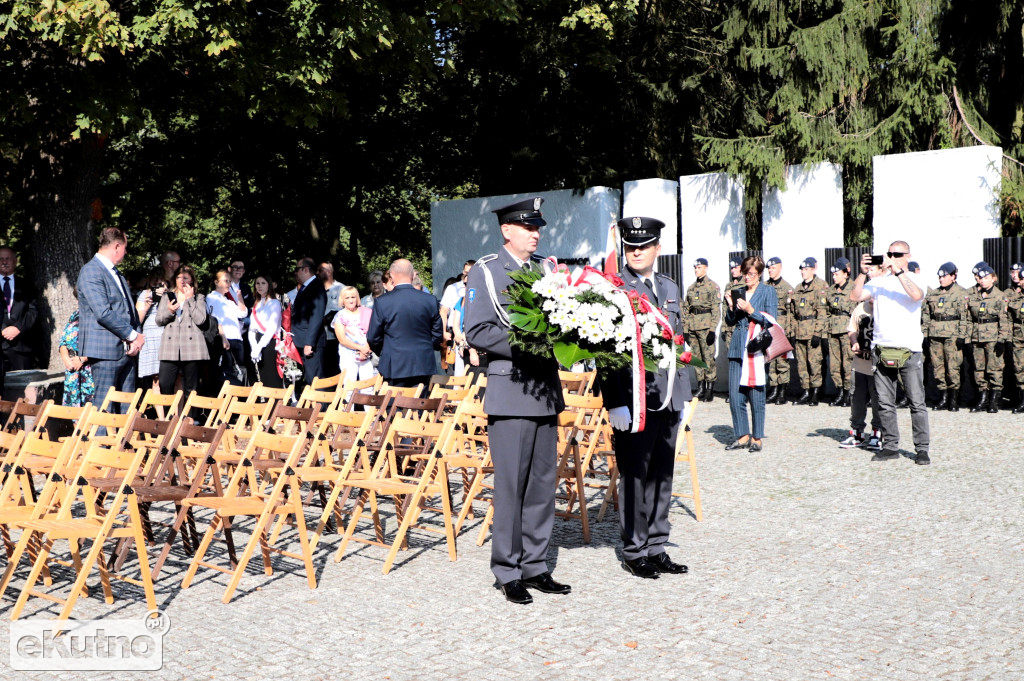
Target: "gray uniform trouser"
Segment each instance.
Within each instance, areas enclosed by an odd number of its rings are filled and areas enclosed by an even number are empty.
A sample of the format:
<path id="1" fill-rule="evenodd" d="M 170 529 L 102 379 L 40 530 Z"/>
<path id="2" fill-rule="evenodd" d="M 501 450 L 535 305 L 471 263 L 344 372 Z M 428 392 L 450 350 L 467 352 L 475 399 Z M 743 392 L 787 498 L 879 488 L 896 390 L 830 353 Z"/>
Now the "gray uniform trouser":
<path id="1" fill-rule="evenodd" d="M 874 381 L 877 395 L 881 425 L 883 450 L 899 450 L 899 435 L 896 402 L 896 393 L 897 377 L 901 377 L 906 395 L 910 405 L 913 441 L 915 452 L 928 452 L 930 443 L 928 412 L 926 406 L 923 379 L 923 352 L 913 352 L 905 364 L 901 369 L 891 369 L 875 366 Z"/>
<path id="2" fill-rule="evenodd" d="M 614 431 L 614 448 L 619 475 L 619 515 L 624 558 L 630 560 L 663 553 L 670 531 L 668 514 L 672 498 L 672 484 L 675 454 L 675 445 L 679 424 L 679 411 L 648 411 L 644 432 L 634 433 Z"/>
<path id="3" fill-rule="evenodd" d="M 488 417 L 488 438 L 494 469 L 494 477 L 491 570 L 500 585 L 514 580 L 533 577 L 548 571 L 547 553 L 554 522 L 557 463 L 557 417 Z"/>

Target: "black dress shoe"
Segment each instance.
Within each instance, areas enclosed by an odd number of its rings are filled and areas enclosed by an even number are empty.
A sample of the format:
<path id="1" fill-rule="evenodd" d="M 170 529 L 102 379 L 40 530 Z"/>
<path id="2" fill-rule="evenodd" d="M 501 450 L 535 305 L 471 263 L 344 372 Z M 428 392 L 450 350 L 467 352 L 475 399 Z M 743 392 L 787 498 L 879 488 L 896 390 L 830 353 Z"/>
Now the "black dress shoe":
<path id="1" fill-rule="evenodd" d="M 752 439 L 750 443 L 748 451 L 754 453 L 762 451 L 762 443 L 756 442 Z"/>
<path id="2" fill-rule="evenodd" d="M 506 599 L 510 602 L 518 604 L 530 604 L 534 600 L 527 590 L 522 580 L 513 580 L 505 584 L 502 584 L 500 588 Z"/>
<path id="3" fill-rule="evenodd" d="M 684 574 L 688 572 L 688 566 L 673 562 L 665 552 L 648 556 L 648 560 L 655 568 L 659 573 L 680 574 Z"/>
<path id="4" fill-rule="evenodd" d="M 651 562 L 647 557 L 641 557 L 636 559 L 624 559 L 622 564 L 625 569 L 635 576 L 647 579 L 655 579 L 659 578 L 659 571 Z"/>
<path id="5" fill-rule="evenodd" d="M 567 594 L 571 592 L 571 586 L 554 581 L 549 571 L 539 575 L 521 580 L 526 587 L 535 589 L 544 593 L 553 594 Z"/>
<path id="6" fill-rule="evenodd" d="M 725 451 L 731 451 L 741 449 L 745 449 L 749 447 L 751 441 L 749 438 L 746 440 L 737 440 L 730 444 L 725 447 Z"/>

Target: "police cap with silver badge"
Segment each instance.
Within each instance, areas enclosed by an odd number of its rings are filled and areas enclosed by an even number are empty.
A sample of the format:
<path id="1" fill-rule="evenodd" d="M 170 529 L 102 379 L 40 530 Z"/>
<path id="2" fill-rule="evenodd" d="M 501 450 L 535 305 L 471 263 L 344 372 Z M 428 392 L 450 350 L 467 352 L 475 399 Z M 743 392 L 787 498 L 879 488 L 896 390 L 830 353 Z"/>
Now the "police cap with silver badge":
<path id="1" fill-rule="evenodd" d="M 955 274 L 957 273 L 957 268 L 955 264 L 951 262 L 945 262 L 938 270 L 936 275 L 940 277 Z"/>
<path id="2" fill-rule="evenodd" d="M 643 246 L 660 240 L 661 230 L 665 227 L 665 223 L 654 218 L 638 216 L 634 217 L 625 217 L 617 222 L 620 232 L 623 245 L 635 247 Z"/>
<path id="3" fill-rule="evenodd" d="M 540 227 L 546 226 L 546 222 L 542 217 L 540 209 L 544 199 L 539 196 L 516 202 L 494 210 L 500 224 L 522 224 Z"/>
<path id="4" fill-rule="evenodd" d="M 770 267 L 782 264 L 781 258 L 777 257 L 769 258 L 766 264 L 766 267 Z"/>
<path id="5" fill-rule="evenodd" d="M 835 273 L 839 271 L 845 271 L 849 272 L 851 268 L 851 263 L 846 257 L 840 257 L 836 259 L 834 265 L 830 269 L 831 273 Z"/>
<path id="6" fill-rule="evenodd" d="M 813 257 L 807 257 L 800 263 L 800 268 L 806 268 L 810 267 L 812 268 L 817 266 L 817 260 Z"/>
<path id="7" fill-rule="evenodd" d="M 707 259 L 702 257 L 696 259 L 693 266 L 696 267 L 701 265 L 706 266 L 709 264 Z"/>
<path id="8" fill-rule="evenodd" d="M 1024 262 L 1016 262 L 1011 265 L 1011 271 L 1016 271 L 1020 272 L 1020 271 L 1024 270 Z"/>
<path id="9" fill-rule="evenodd" d="M 993 268 L 986 262 L 982 261 L 975 265 L 971 272 L 976 276 L 983 277 L 987 275 L 994 274 Z"/>
<path id="10" fill-rule="evenodd" d="M 734 258 L 731 258 L 729 264 L 730 269 L 734 268 L 742 266 L 741 265 L 741 261 L 738 260 Z"/>

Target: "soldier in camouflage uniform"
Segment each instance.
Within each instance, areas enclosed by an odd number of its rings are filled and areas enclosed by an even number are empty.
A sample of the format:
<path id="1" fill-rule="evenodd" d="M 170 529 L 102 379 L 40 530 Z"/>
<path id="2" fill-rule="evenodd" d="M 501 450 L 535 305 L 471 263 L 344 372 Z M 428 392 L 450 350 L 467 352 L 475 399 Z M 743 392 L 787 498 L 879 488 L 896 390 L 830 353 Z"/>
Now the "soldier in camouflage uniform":
<path id="1" fill-rule="evenodd" d="M 730 292 L 735 288 L 746 288 L 740 270 L 741 262 L 735 259 L 730 259 L 730 279 L 726 287 L 722 301 L 722 309 L 726 310 L 728 306 L 726 299 L 731 295 Z M 721 335 L 722 347 L 728 349 L 730 344 L 734 326 L 726 321 L 727 317 L 723 317 L 721 328 Z M 727 404 L 729 401 L 729 396 L 727 392 L 725 400 Z"/>
<path id="2" fill-rule="evenodd" d="M 933 410 L 959 411 L 960 376 L 964 345 L 967 341 L 968 330 L 967 291 L 957 283 L 957 269 L 954 263 L 948 261 L 938 269 L 940 287 L 928 290 L 922 308 L 922 329 L 937 389 L 941 392 L 940 402 L 934 406 Z"/>
<path id="3" fill-rule="evenodd" d="M 772 257 L 767 262 L 768 279 L 766 284 L 775 288 L 779 303 L 777 320 L 788 337 L 792 337 L 792 331 L 790 327 L 789 302 L 789 294 L 792 288 L 781 276 L 782 262 L 779 257 Z M 786 404 L 786 394 L 790 381 L 790 359 L 785 356 L 780 356 L 771 361 L 767 369 L 768 378 L 772 387 L 766 399 L 766 404 Z"/>
<path id="4" fill-rule="evenodd" d="M 704 258 L 698 258 L 694 264 L 696 281 L 687 288 L 683 310 L 685 333 L 695 355 L 707 364 L 707 369 L 696 368 L 698 383 L 698 390 L 695 396 L 706 401 L 712 401 L 717 372 L 715 356 L 716 338 L 716 329 L 721 318 L 721 305 L 722 295 L 719 286 L 707 277 L 708 260 Z"/>
<path id="5" fill-rule="evenodd" d="M 790 339 L 793 344 L 797 362 L 797 370 L 803 394 L 793 404 L 804 405 L 817 406 L 822 382 L 822 351 L 821 346 L 826 327 L 828 286 L 824 281 L 816 276 L 816 259 L 808 256 L 800 265 L 801 274 L 803 281 L 788 292 L 791 334 Z"/>
<path id="6" fill-rule="evenodd" d="M 1024 263 L 1018 262 L 1012 265 L 1011 276 L 1014 285 L 1006 291 L 1007 297 L 1008 313 L 1011 326 L 1011 332 L 1013 367 L 1019 403 L 1013 410 L 1014 414 L 1024 413 L 1024 270 Z"/>
<path id="7" fill-rule="evenodd" d="M 1010 337 L 1010 328 L 1005 295 L 994 284 L 994 271 L 986 262 L 980 262 L 973 269 L 977 284 L 969 290 L 966 300 L 969 314 L 968 339 L 972 342 L 975 378 L 979 393 L 978 403 L 970 411 L 997 413 L 1001 397 L 1004 363 L 1004 353 Z"/>
<path id="8" fill-rule="evenodd" d="M 855 305 L 850 296 L 853 285 L 851 278 L 851 263 L 844 257 L 839 257 L 831 268 L 834 284 L 828 290 L 827 308 L 828 316 L 826 324 L 830 361 L 830 376 L 837 389 L 837 394 L 830 406 L 850 406 L 852 387 L 852 350 L 848 335 L 848 327 L 851 313 Z"/>

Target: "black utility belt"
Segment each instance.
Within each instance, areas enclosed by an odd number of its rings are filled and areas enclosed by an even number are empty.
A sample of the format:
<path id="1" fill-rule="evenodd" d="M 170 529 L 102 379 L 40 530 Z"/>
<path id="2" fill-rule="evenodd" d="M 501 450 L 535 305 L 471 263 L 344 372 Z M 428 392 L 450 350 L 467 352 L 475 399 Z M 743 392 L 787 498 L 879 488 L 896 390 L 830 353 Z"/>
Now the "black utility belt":
<path id="1" fill-rule="evenodd" d="M 691 314 L 708 314 L 712 312 L 712 308 L 701 308 L 699 309 L 695 309 L 691 310 Z"/>
<path id="2" fill-rule="evenodd" d="M 998 317 L 991 317 L 989 318 L 981 318 L 977 319 L 975 323 L 981 324 L 986 323 L 998 323 Z"/>
<path id="3" fill-rule="evenodd" d="M 944 315 L 946 316 L 938 315 L 933 315 L 931 319 L 934 321 L 942 322 L 953 321 L 960 321 L 961 317 L 958 315 Z"/>
<path id="4" fill-rule="evenodd" d="M 813 319 L 817 319 L 817 315 L 797 315 L 796 317 L 797 321 L 804 321 Z"/>

